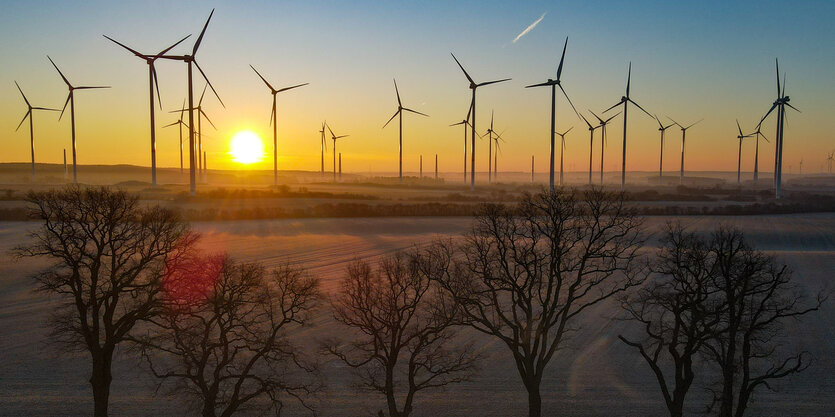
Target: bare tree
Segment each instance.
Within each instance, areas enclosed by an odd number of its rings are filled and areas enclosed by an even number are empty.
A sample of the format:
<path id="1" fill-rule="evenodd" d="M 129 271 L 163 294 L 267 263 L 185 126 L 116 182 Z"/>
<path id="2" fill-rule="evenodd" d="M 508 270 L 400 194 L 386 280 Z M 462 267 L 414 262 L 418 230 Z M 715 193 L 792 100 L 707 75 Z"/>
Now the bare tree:
<path id="1" fill-rule="evenodd" d="M 411 414 L 416 394 L 423 390 L 440 388 L 447 385 L 467 380 L 475 370 L 477 357 L 470 344 L 456 344 L 453 329 L 457 306 L 444 299 L 424 272 L 429 266 L 421 267 L 420 263 L 431 260 L 414 252 L 409 254 L 400 253 L 383 259 L 375 270 L 367 261 L 357 260 L 349 266 L 341 288 L 333 303 L 335 320 L 357 331 L 348 341 L 334 339 L 325 341 L 324 350 L 356 370 L 362 388 L 385 395 L 389 417 L 406 417 Z"/>
<path id="2" fill-rule="evenodd" d="M 295 399 L 304 407 L 312 411 L 308 398 L 320 388 L 317 367 L 303 356 L 299 347 L 293 340 L 292 332 L 308 322 L 310 313 L 318 298 L 318 281 L 287 265 L 268 270 L 255 263 L 235 263 L 224 256 L 188 258 L 176 273 L 168 276 L 166 284 L 166 312 L 153 321 L 154 326 L 143 336 L 135 339 L 155 376 L 161 380 L 160 385 L 171 383 L 171 394 L 180 395 L 192 400 L 203 417 L 230 416 L 247 409 L 272 409 L 279 415 L 287 398 Z"/>
<path id="3" fill-rule="evenodd" d="M 570 332 L 579 329 L 574 321 L 590 307 L 619 294 L 642 282 L 643 277 L 637 252 L 643 242 L 640 233 L 641 221 L 625 207 L 623 195 L 593 189 L 581 193 L 561 190 L 525 196 L 516 208 L 486 204 L 477 216 L 473 230 L 460 246 L 440 243 L 432 249 L 438 261 L 434 276 L 461 307 L 465 323 L 477 330 L 500 340 L 510 351 L 528 395 L 529 417 L 541 416 L 540 384 L 547 366 Z"/>
<path id="4" fill-rule="evenodd" d="M 622 341 L 637 349 L 654 374 L 658 383 L 670 416 L 682 417 L 686 397 L 695 377 L 694 368 L 706 343 L 718 333 L 721 306 L 716 300 L 716 290 L 712 283 L 710 254 L 707 242 L 695 234 L 687 231 L 679 224 L 669 224 L 656 258 L 652 264 L 653 277 L 638 291 L 625 297 L 622 304 L 628 319 L 641 323 L 645 336 L 638 341 L 619 336 Z"/>
<path id="5" fill-rule="evenodd" d="M 93 391 L 95 416 L 107 416 L 112 377 L 112 361 L 117 347 L 128 338 L 135 325 L 158 314 L 160 286 L 165 263 L 189 252 L 196 238 L 174 212 L 158 207 L 140 207 L 137 196 L 105 188 L 85 188 L 73 186 L 60 190 L 28 193 L 27 200 L 35 206 L 31 214 L 43 224 L 31 234 L 32 242 L 15 248 L 16 255 L 46 257 L 55 260 L 54 266 L 36 277 L 40 291 L 56 296 L 59 302 L 53 316 L 51 337 L 66 350 L 85 351 L 91 356 L 92 373 L 89 380 Z"/>
<path id="6" fill-rule="evenodd" d="M 710 250 L 713 259 L 712 272 L 719 299 L 724 306 L 720 323 L 721 332 L 706 345 L 710 357 L 718 366 L 721 372 L 719 388 L 714 394 L 714 406 L 718 403 L 720 417 L 743 417 L 755 391 L 760 385 L 770 389 L 770 382 L 802 371 L 810 365 L 810 358 L 803 352 L 794 354 L 781 352 L 780 345 L 786 338 L 785 324 L 818 309 L 825 298 L 820 293 L 812 303 L 806 300 L 792 280 L 792 274 L 785 265 L 779 265 L 773 257 L 753 249 L 745 240 L 741 230 L 725 227 L 721 227 L 711 235 Z"/>

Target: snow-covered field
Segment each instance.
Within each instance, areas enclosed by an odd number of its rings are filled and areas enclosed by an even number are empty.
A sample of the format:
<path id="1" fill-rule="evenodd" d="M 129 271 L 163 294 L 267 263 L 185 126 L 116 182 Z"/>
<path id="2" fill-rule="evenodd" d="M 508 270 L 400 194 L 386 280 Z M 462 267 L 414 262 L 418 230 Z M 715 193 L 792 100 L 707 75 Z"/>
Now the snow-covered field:
<path id="1" fill-rule="evenodd" d="M 0 415 L 90 415 L 92 407 L 91 394 L 87 384 L 89 360 L 82 354 L 61 354 L 45 343 L 49 302 L 44 294 L 33 293 L 32 274 L 47 265 L 43 261 L 11 258 L 8 249 L 24 241 L 35 223 L 0 222 Z M 194 228 L 203 234 L 205 250 L 227 252 L 239 260 L 263 262 L 267 266 L 285 262 L 302 265 L 321 279 L 325 292 L 332 291 L 347 262 L 355 258 L 374 258 L 438 238 L 455 236 L 469 229 L 468 218 L 434 218 L 318 219 L 195 223 Z M 616 339 L 630 324 L 608 320 L 617 312 L 612 305 L 601 305 L 584 316 L 583 328 L 549 366 L 549 373 L 543 384 L 544 415 L 577 416 L 630 416 L 663 415 L 665 411 L 656 383 L 641 359 Z M 696 230 L 710 230 L 721 222 L 739 226 L 758 248 L 773 253 L 792 268 L 799 283 L 813 291 L 829 286 L 835 274 L 835 214 L 807 214 L 803 215 L 728 217 L 677 217 Z M 835 416 L 835 300 L 830 301 L 822 310 L 791 327 L 802 347 L 814 355 L 814 365 L 803 374 L 777 384 L 777 393 L 759 392 L 750 415 L 769 416 L 800 415 Z M 505 348 L 482 336 L 474 335 L 488 353 L 480 373 L 473 381 L 419 397 L 414 414 L 418 416 L 499 416 L 526 415 L 526 395 Z M 114 369 L 115 379 L 111 395 L 111 415 L 132 415 L 183 416 L 177 399 L 154 393 L 154 382 L 133 358 L 121 358 Z M 372 415 L 385 403 L 373 394 L 358 393 L 349 387 L 349 372 L 341 367 L 327 365 L 328 388 L 320 397 L 318 414 L 326 416 Z M 321 311 L 315 327 L 300 336 L 310 343 L 320 336 L 337 331 L 327 310 Z M 655 231 L 671 218 L 648 218 L 647 231 Z M 699 388 L 691 390 L 694 404 L 707 395 Z"/>

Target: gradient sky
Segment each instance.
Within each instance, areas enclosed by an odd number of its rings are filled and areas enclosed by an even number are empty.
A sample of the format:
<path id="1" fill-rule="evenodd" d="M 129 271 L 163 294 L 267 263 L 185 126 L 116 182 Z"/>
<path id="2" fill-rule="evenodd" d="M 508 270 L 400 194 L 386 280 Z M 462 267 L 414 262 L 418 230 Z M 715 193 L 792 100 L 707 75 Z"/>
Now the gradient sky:
<path id="1" fill-rule="evenodd" d="M 537 155 L 537 172 L 547 170 L 550 91 L 522 87 L 553 77 L 565 37 L 569 38 L 562 84 L 580 111 L 602 110 L 617 102 L 624 91 L 628 62 L 632 60 L 632 98 L 651 112 L 687 123 L 705 118 L 687 134 L 687 170 L 736 170 L 736 117 L 746 130 L 752 129 L 775 99 L 775 56 L 788 76 L 787 93 L 802 113 L 790 113 L 785 135 L 784 170 L 804 159 L 804 173 L 824 170 L 825 154 L 835 148 L 833 106 L 835 94 L 835 1 L 712 1 L 697 2 L 629 1 L 434 2 L 308 1 L 113 2 L 5 1 L 0 19 L 0 144 L 0 162 L 29 162 L 27 126 L 14 131 L 26 108 L 12 81 L 17 80 L 33 104 L 61 108 L 67 90 L 45 56 L 49 54 L 73 83 L 113 86 L 110 90 L 78 91 L 76 98 L 79 164 L 149 164 L 147 65 L 102 37 L 104 33 L 143 52 L 154 53 L 189 33 L 196 37 L 212 7 L 217 8 L 197 57 L 225 102 L 226 110 L 208 95 L 203 105 L 219 130 L 203 125 L 210 168 L 243 168 L 228 157 L 228 139 L 240 129 L 251 129 L 270 142 L 268 90 L 247 65 L 255 65 L 275 87 L 310 82 L 308 86 L 279 95 L 279 168 L 319 170 L 319 126 L 326 118 L 336 133 L 352 135 L 339 145 L 346 172 L 397 171 L 397 124 L 380 129 L 397 107 L 391 78 L 396 77 L 405 106 L 430 114 L 429 119 L 409 114 L 404 118 L 404 170 L 416 172 L 420 153 L 430 160 L 438 152 L 441 172 L 461 170 L 462 129 L 447 126 L 465 117 L 470 95 L 465 78 L 448 53 L 454 52 L 477 82 L 512 76 L 513 81 L 479 89 L 477 123 L 483 133 L 494 109 L 496 129 L 508 140 L 499 161 L 500 170 L 528 170 L 532 153 Z M 656 121 L 631 110 L 627 170 L 657 170 L 659 138 Z M 69 118 L 41 112 L 35 114 L 37 162 L 61 162 L 61 150 L 70 146 Z M 567 138 L 566 169 L 583 171 L 588 164 L 588 131 L 561 97 L 557 105 L 557 130 L 575 126 Z M 179 108 L 186 93 L 185 64 L 161 61 L 158 66 L 164 110 Z M 178 166 L 177 129 L 158 129 L 158 165 Z M 620 117 L 609 130 L 605 170 L 619 170 L 621 146 Z M 681 132 L 672 129 L 667 136 L 664 170 L 677 171 Z M 762 144 L 760 163 L 769 171 L 773 160 L 773 145 Z M 743 170 L 752 170 L 753 141 L 743 144 Z M 486 140 L 477 147 L 477 169 L 486 170 Z M 158 112 L 158 127 L 175 120 L 175 115 Z M 514 38 L 545 13 L 538 25 L 514 43 Z M 764 134 L 774 137 L 774 116 L 765 125 Z M 174 51 L 185 52 L 194 43 L 192 38 Z M 253 167 L 272 168 L 270 157 Z"/>

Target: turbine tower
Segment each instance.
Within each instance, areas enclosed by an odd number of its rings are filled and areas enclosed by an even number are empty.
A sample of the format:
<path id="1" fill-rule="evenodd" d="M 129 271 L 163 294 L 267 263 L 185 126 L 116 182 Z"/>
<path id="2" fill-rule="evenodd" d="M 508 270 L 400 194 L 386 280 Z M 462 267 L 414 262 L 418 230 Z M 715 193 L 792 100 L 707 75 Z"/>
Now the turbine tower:
<path id="1" fill-rule="evenodd" d="M 326 125 L 327 128 L 331 135 L 331 139 L 333 140 L 333 152 L 334 162 L 333 160 L 334 166 L 334 182 L 338 181 L 337 180 L 337 172 L 336 157 L 337 159 L 336 144 L 337 140 L 343 138 L 350 136 L 348 135 L 341 135 L 339 136 L 335 135 L 330 126 Z M 340 180 L 341 178 L 341 154 L 340 152 L 339 170 Z"/>
<path id="2" fill-rule="evenodd" d="M 628 78 L 626 88 L 625 96 L 623 96 L 619 102 L 603 112 L 605 113 L 621 105 L 623 106 L 623 137 L 622 160 L 621 190 L 625 189 L 626 156 L 627 142 L 627 117 L 628 103 L 632 103 L 638 108 L 652 118 L 653 116 L 634 101 L 630 97 L 631 71 L 631 62 L 629 63 Z"/>
<path id="3" fill-rule="evenodd" d="M 790 99 L 785 93 L 785 73 L 782 88 L 780 82 L 779 63 L 776 59 L 777 82 L 777 91 L 778 95 L 772 106 L 762 119 L 758 125 L 758 129 L 766 118 L 768 117 L 775 108 L 778 110 L 777 117 L 775 164 L 775 198 L 781 199 L 782 179 L 782 154 L 784 129 L 786 116 L 785 106 L 799 112 L 800 111 L 789 103 Z"/>
<path id="4" fill-rule="evenodd" d="M 472 91 L 471 108 L 471 186 L 471 190 L 475 190 L 475 148 L 476 126 L 476 88 L 488 85 L 502 82 L 510 80 L 510 78 L 484 82 L 480 83 L 476 83 L 453 54 L 451 54 L 454 59 L 466 77 L 469 82 L 469 87 Z"/>
<path id="5" fill-rule="evenodd" d="M 324 156 L 327 149 L 325 132 L 326 126 L 326 121 L 323 121 L 321 129 L 319 132 L 321 136 L 320 142 L 321 162 L 321 176 L 324 176 Z"/>
<path id="6" fill-rule="evenodd" d="M 563 67 L 565 54 L 567 46 L 568 38 L 567 36 L 565 42 L 559 65 L 557 69 L 556 79 L 549 79 L 542 83 L 525 86 L 526 88 L 550 86 L 551 90 L 551 115 L 550 138 L 550 178 L 549 182 L 551 191 L 554 192 L 554 173 L 555 151 L 555 144 L 556 116 L 556 87 L 560 89 L 576 114 L 579 114 L 561 84 L 561 72 Z"/>
<path id="7" fill-rule="evenodd" d="M 660 136 L 660 147 L 659 170 L 659 179 L 663 179 L 663 153 L 664 145 L 665 131 L 669 128 L 676 124 L 672 123 L 668 125 L 664 126 L 656 114 L 654 117 L 657 122 L 659 126 Z"/>
<path id="8" fill-rule="evenodd" d="M 154 88 L 156 88 L 158 103 L 160 110 L 162 110 L 162 105 L 159 91 L 158 78 L 155 66 L 156 60 L 192 35 L 188 35 L 155 55 L 143 54 L 105 35 L 102 35 L 107 39 L 127 50 L 139 58 L 145 60 L 149 70 L 149 92 L 150 124 L 151 156 L 151 166 L 152 186 L 156 187 L 157 183 L 156 168 L 156 147 L 155 124 Z"/>
<path id="9" fill-rule="evenodd" d="M 754 167 L 754 171 L 753 180 L 755 184 L 758 182 L 758 155 L 759 141 L 760 137 L 770 143 L 770 141 L 766 138 L 764 134 L 761 133 L 761 125 L 758 125 L 756 131 L 750 134 L 756 136 L 755 149 Z"/>
<path id="10" fill-rule="evenodd" d="M 579 114 L 583 121 L 587 124 L 590 135 L 589 160 L 589 185 L 592 185 L 593 153 L 593 146 L 594 130 L 602 126 L 594 126 L 581 114 Z"/>
<path id="11" fill-rule="evenodd" d="M 402 117 L 403 111 L 411 112 L 417 114 L 427 117 L 429 116 L 425 114 L 408 108 L 403 107 L 396 82 L 394 79 L 394 86 L 395 88 L 398 106 L 396 111 L 392 117 L 382 126 L 383 130 L 393 119 L 399 115 L 399 144 L 398 148 L 399 156 L 399 182 L 402 183 L 402 169 L 403 143 L 402 138 L 403 140 L 402 131 L 403 133 L 402 124 Z"/>
<path id="12" fill-rule="evenodd" d="M 278 185 L 277 164 L 277 94 L 310 84 L 309 83 L 305 83 L 283 88 L 275 89 L 251 64 L 250 66 L 262 80 L 270 90 L 272 97 L 272 108 L 270 118 L 270 123 L 273 127 L 273 153 L 274 159 L 274 185 Z"/>
<path id="13" fill-rule="evenodd" d="M 463 164 L 463 168 L 464 182 L 466 185 L 467 179 L 467 126 L 472 127 L 472 125 L 469 121 L 472 108 L 472 104 L 468 111 L 466 118 L 460 122 L 449 125 L 450 127 L 459 125 L 463 125 L 464 135 L 464 143 Z"/>
<path id="14" fill-rule="evenodd" d="M 69 92 L 63 108 L 59 117 L 60 122 L 68 103 L 70 106 L 71 126 L 73 173 L 73 182 L 77 184 L 77 152 L 75 127 L 74 92 L 76 90 L 94 89 L 111 88 L 108 86 L 73 86 L 51 58 L 47 56 L 50 61 L 57 71 L 68 88 Z"/>
<path id="15" fill-rule="evenodd" d="M 30 144 L 31 166 L 31 174 L 33 182 L 35 178 L 35 156 L 34 137 L 33 110 L 54 111 L 58 111 L 60 110 L 44 107 L 32 106 L 26 97 L 16 80 L 15 84 L 20 92 L 27 106 L 27 111 L 15 131 L 18 131 L 27 118 L 29 118 Z"/>
<path id="16" fill-rule="evenodd" d="M 670 118 L 670 120 L 680 127 L 682 134 L 681 158 L 680 175 L 680 184 L 683 184 L 684 172 L 685 150 L 685 139 L 687 130 L 703 120 L 702 119 L 689 125 L 685 127 L 674 120 Z"/>
<path id="17" fill-rule="evenodd" d="M 599 126 L 601 129 L 601 147 L 600 180 L 600 185 L 603 186 L 604 166 L 604 161 L 605 147 L 607 143 L 606 127 L 609 122 L 620 114 L 620 112 L 617 113 L 604 120 L 596 114 L 594 112 L 590 111 L 598 120 L 600 124 Z"/>
<path id="18" fill-rule="evenodd" d="M 493 138 L 495 150 L 493 164 L 493 169 L 494 171 L 493 176 L 493 180 L 497 182 L 498 176 L 498 171 L 497 167 L 498 155 L 500 150 L 499 141 L 506 142 L 503 138 L 501 134 L 497 132 L 492 132 L 496 135 Z"/>
<path id="19" fill-rule="evenodd" d="M 494 139 L 494 135 L 496 133 L 493 127 L 494 118 L 494 114 L 491 109 L 491 115 L 490 126 L 485 133 L 488 137 L 488 184 L 492 182 L 492 174 L 493 170 L 492 163 L 493 159 L 492 146 Z M 483 139 L 483 135 L 479 137 Z"/>
<path id="20" fill-rule="evenodd" d="M 180 170 L 181 175 L 184 169 L 183 162 L 183 138 L 182 127 L 184 126 L 189 127 L 183 120 L 183 114 L 185 111 L 185 99 L 182 107 L 179 112 L 180 114 L 178 120 L 167 125 L 163 126 L 163 128 L 170 127 L 176 125 L 178 126 L 179 136 L 179 150 Z"/>
<path id="21" fill-rule="evenodd" d="M 194 120 L 193 79 L 192 66 L 196 67 L 223 107 L 225 107 L 217 92 L 196 60 L 196 55 L 214 11 L 213 9 L 206 22 L 192 49 L 191 54 L 183 55 L 164 55 L 160 57 L 166 59 L 183 61 L 187 66 L 188 100 L 188 106 L 189 120 L 188 124 L 189 130 L 189 165 L 190 169 L 189 180 L 190 185 L 189 190 L 192 196 L 196 194 L 196 188 L 197 174 L 196 169 L 198 162 L 199 155 L 195 155 L 195 137 Z"/>
<path id="22" fill-rule="evenodd" d="M 743 139 L 753 136 L 753 134 L 745 135 L 742 130 L 737 118 L 736 123 L 738 127 L 738 137 L 737 135 L 738 143 L 738 168 L 737 183 L 741 185 L 741 148 Z"/>
<path id="23" fill-rule="evenodd" d="M 573 128 L 573 126 L 568 129 L 564 133 L 554 132 L 561 137 L 560 165 L 560 186 L 562 187 L 564 184 L 564 169 L 563 169 L 565 145 L 565 135 L 569 133 Z"/>

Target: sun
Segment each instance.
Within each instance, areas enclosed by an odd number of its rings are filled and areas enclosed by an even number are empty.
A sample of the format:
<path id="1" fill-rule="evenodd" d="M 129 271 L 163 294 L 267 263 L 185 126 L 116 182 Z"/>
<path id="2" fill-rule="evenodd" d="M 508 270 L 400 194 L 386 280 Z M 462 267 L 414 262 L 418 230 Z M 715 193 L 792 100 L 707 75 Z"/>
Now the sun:
<path id="1" fill-rule="evenodd" d="M 254 132 L 247 130 L 242 130 L 235 134 L 230 141 L 230 149 L 229 153 L 234 161 L 243 164 L 250 164 L 260 162 L 264 157 L 264 144 L 260 137 Z"/>

